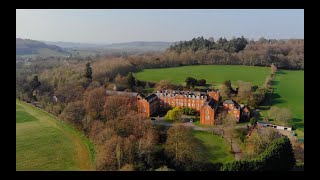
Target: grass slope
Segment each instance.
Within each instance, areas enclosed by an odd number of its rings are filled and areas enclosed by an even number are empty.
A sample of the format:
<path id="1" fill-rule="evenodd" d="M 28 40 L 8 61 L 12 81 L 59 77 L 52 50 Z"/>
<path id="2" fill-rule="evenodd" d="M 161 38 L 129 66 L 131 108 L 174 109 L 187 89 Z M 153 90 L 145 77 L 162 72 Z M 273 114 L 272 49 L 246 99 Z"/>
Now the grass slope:
<path id="1" fill-rule="evenodd" d="M 280 70 L 277 74 L 276 78 L 274 82 L 273 86 L 275 90 L 272 102 L 272 106 L 285 107 L 290 108 L 293 114 L 293 122 L 296 126 L 297 128 L 297 132 L 299 136 L 304 136 L 304 71 L 298 71 Z"/>
<path id="2" fill-rule="evenodd" d="M 90 158 L 88 145 L 79 135 L 74 129 L 63 123 L 51 115 L 30 105 L 20 101 L 16 101 L 16 170 L 91 170 L 93 166 Z"/>
<path id="3" fill-rule="evenodd" d="M 223 163 L 230 162 L 234 160 L 234 155 L 230 153 L 229 154 L 230 147 L 226 141 L 221 137 L 217 135 L 212 135 L 211 133 L 202 131 L 193 131 L 193 133 L 195 137 L 200 143 L 204 145 L 204 147 L 203 152 L 207 154 L 206 155 L 211 163 Z"/>
<path id="4" fill-rule="evenodd" d="M 208 84 L 222 84 L 226 80 L 231 80 L 233 84 L 238 80 L 247 81 L 259 86 L 263 84 L 267 75 L 270 74 L 270 67 L 256 67 L 250 66 L 228 65 L 198 65 L 196 66 L 184 66 L 171 68 L 151 69 L 146 69 L 140 72 L 135 73 L 135 77 L 140 80 L 144 80 L 154 82 L 158 82 L 165 79 L 173 81 L 175 83 L 183 83 L 187 77 L 194 77 L 198 79 L 205 79 Z"/>

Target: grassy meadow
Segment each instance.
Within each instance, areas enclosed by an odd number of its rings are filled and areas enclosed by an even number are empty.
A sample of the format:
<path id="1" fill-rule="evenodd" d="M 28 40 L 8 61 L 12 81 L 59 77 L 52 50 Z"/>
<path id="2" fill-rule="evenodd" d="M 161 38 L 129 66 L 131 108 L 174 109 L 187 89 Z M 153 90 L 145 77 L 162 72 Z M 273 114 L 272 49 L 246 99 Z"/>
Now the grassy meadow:
<path id="1" fill-rule="evenodd" d="M 171 68 L 149 69 L 142 70 L 141 72 L 135 73 L 135 77 L 140 80 L 155 82 L 159 82 L 161 80 L 170 80 L 174 83 L 179 84 L 184 84 L 185 79 L 188 77 L 193 77 L 199 79 L 205 79 L 207 82 L 207 84 L 222 84 L 226 80 L 230 80 L 234 83 L 239 80 L 251 82 L 255 85 L 259 86 L 263 84 L 267 75 L 270 74 L 270 67 L 257 67 L 234 65 L 197 65 L 195 66 L 184 66 Z"/>
<path id="2" fill-rule="evenodd" d="M 273 84 L 274 92 L 272 103 L 272 106 L 285 107 L 289 108 L 293 114 L 293 123 L 297 126 L 297 131 L 298 136 L 304 136 L 304 71 L 279 70 Z"/>
<path id="3" fill-rule="evenodd" d="M 209 161 L 213 163 L 223 163 L 230 162 L 234 160 L 234 155 L 230 153 L 229 154 L 230 149 L 230 145 L 226 142 L 226 140 L 221 137 L 217 135 L 213 135 L 209 132 L 201 131 L 193 131 L 193 133 L 195 137 L 203 146 L 203 152 L 206 153 L 206 157 L 208 157 Z"/>
<path id="4" fill-rule="evenodd" d="M 88 143 L 72 128 L 51 115 L 26 103 L 17 100 L 16 103 L 16 170 L 92 170 L 93 166 Z"/>

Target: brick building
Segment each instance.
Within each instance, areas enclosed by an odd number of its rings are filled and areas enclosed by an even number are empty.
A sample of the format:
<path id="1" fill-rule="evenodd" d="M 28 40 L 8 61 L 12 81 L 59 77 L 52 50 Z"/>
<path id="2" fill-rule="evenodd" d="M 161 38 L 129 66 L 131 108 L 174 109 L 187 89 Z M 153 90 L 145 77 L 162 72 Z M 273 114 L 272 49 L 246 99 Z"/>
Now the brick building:
<path id="1" fill-rule="evenodd" d="M 164 90 L 162 91 L 157 91 L 149 96 L 145 97 L 141 94 L 137 95 L 138 105 L 138 112 L 145 114 L 146 116 L 150 116 L 159 111 L 166 111 L 173 107 L 188 107 L 196 110 L 200 115 L 200 124 L 210 124 L 214 123 L 215 113 L 218 106 L 220 95 L 219 91 L 205 92 L 176 91 L 168 90 Z"/>
<path id="2" fill-rule="evenodd" d="M 238 123 L 240 119 L 240 105 L 239 105 L 232 100 L 225 100 L 223 103 L 223 110 L 225 110 L 229 113 L 227 114 L 233 114 L 234 116 L 237 120 Z"/>
<path id="3" fill-rule="evenodd" d="M 140 94 L 138 94 L 137 97 L 138 112 L 142 113 L 149 117 L 154 114 L 159 110 L 159 97 L 158 99 L 157 95 L 153 94 L 150 95 L 145 97 L 144 95 Z"/>
<path id="4" fill-rule="evenodd" d="M 236 118 L 237 122 L 241 121 L 240 120 L 241 108 L 244 116 L 249 117 L 250 115 L 250 111 L 248 107 L 244 105 L 242 109 L 239 104 L 232 100 L 226 100 L 222 103 L 222 107 L 219 108 L 219 103 L 220 95 L 219 91 L 195 92 L 186 91 L 166 90 L 162 91 L 157 91 L 150 95 L 145 97 L 144 95 L 140 94 L 137 95 L 138 112 L 142 113 L 149 117 L 155 114 L 160 111 L 166 111 L 174 107 L 188 107 L 196 110 L 200 115 L 200 124 L 210 125 L 215 123 L 215 117 L 217 113 L 218 108 L 231 114 Z"/>
<path id="5" fill-rule="evenodd" d="M 204 105 L 202 107 L 200 113 L 200 124 L 210 125 L 215 123 L 215 113 L 217 109 L 218 105 L 218 102 L 213 99 L 213 98 L 208 101 L 206 101 Z"/>
<path id="6" fill-rule="evenodd" d="M 203 92 L 199 92 L 179 91 L 165 90 L 163 91 L 156 91 L 155 93 L 160 100 L 160 110 L 166 110 L 171 108 L 172 107 L 188 107 L 196 110 L 199 112 L 201 108 L 208 99 L 207 93 Z"/>

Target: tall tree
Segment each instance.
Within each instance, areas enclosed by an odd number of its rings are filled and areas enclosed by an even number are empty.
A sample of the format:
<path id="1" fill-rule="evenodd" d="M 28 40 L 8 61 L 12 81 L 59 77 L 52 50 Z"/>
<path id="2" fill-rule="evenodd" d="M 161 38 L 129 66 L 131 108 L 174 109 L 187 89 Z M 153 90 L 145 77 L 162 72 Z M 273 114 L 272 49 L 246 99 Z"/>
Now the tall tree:
<path id="1" fill-rule="evenodd" d="M 235 130 L 236 122 L 237 122 L 235 117 L 231 114 L 228 114 L 224 120 L 223 121 L 223 133 L 224 137 L 228 138 L 230 141 L 230 151 L 232 151 L 232 148 L 233 140 L 235 136 L 236 131 Z"/>
<path id="2" fill-rule="evenodd" d="M 198 83 L 197 79 L 196 79 L 192 77 L 187 77 L 185 81 L 186 83 L 186 87 L 191 88 L 189 87 L 194 88 L 197 84 Z"/>
<path id="3" fill-rule="evenodd" d="M 104 108 L 105 100 L 105 91 L 103 87 L 99 87 L 101 88 L 96 88 L 92 90 L 86 92 L 84 96 L 84 105 L 87 112 L 93 119 L 99 119 L 101 115 Z"/>
<path id="4" fill-rule="evenodd" d="M 173 159 L 173 161 L 177 167 L 182 166 L 184 166 L 190 163 L 197 161 L 199 157 L 197 153 L 197 145 L 195 144 L 195 140 L 193 136 L 192 131 L 190 128 L 180 125 L 175 125 L 177 126 L 172 126 L 167 132 L 167 140 L 165 146 L 165 151 L 168 156 Z"/>
<path id="5" fill-rule="evenodd" d="M 131 89 L 135 86 L 135 78 L 130 71 L 127 76 L 127 78 L 128 84 Z"/>
<path id="6" fill-rule="evenodd" d="M 89 61 L 86 65 L 85 74 L 85 79 L 86 77 L 88 81 L 91 82 L 92 80 L 92 69 Z"/>

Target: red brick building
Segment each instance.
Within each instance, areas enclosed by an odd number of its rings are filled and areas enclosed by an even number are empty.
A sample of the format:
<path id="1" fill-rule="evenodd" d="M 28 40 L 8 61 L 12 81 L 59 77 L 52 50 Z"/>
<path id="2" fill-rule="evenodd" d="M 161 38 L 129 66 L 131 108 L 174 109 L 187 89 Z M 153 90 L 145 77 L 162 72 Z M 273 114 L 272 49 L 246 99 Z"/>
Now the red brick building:
<path id="1" fill-rule="evenodd" d="M 149 117 L 154 114 L 159 110 L 159 101 L 158 97 L 154 94 L 152 94 L 148 96 L 145 97 L 144 95 L 140 94 L 138 94 L 137 97 L 138 112 L 142 113 Z"/>
<path id="2" fill-rule="evenodd" d="M 148 96 L 132 92 L 114 91 L 108 91 L 107 89 L 106 94 L 109 95 L 120 95 L 127 96 L 136 97 L 137 100 L 138 112 L 142 113 L 146 116 L 150 117 L 160 111 L 166 111 L 171 108 L 176 107 L 188 107 L 196 110 L 200 115 L 200 124 L 210 125 L 215 123 L 215 118 L 217 110 L 219 106 L 220 95 L 219 91 L 196 92 L 184 91 L 180 91 L 168 90 L 158 91 Z M 240 112 L 242 118 L 245 117 L 250 118 L 250 109 L 246 106 L 240 107 L 237 103 L 232 100 L 225 100 L 223 103 L 222 110 L 226 110 L 229 114 L 233 114 L 236 118 L 238 123 L 240 119 Z"/>
<path id="3" fill-rule="evenodd" d="M 210 125 L 215 123 L 215 113 L 217 109 L 219 103 L 212 98 L 203 105 L 200 112 L 200 124 Z"/>
<path id="4" fill-rule="evenodd" d="M 204 93 L 206 92 L 198 92 L 180 91 L 164 90 L 162 91 L 156 91 L 155 93 L 145 97 L 142 95 L 137 95 L 138 105 L 138 112 L 145 114 L 146 116 L 150 116 L 158 111 L 162 110 L 165 111 L 173 107 L 188 107 L 196 110 L 200 115 L 200 124 L 214 124 L 215 112 L 218 106 L 218 102 L 220 97 L 219 91 L 215 91 Z"/>
<path id="5" fill-rule="evenodd" d="M 229 113 L 227 114 L 232 114 L 237 120 L 238 123 L 240 119 L 240 106 L 237 104 L 232 100 L 225 100 L 223 103 L 223 110 L 225 110 Z"/>
<path id="6" fill-rule="evenodd" d="M 160 109 L 162 110 L 166 110 L 172 107 L 188 107 L 196 110 L 200 113 L 201 108 L 204 104 L 209 98 L 205 92 L 199 92 L 179 91 L 165 90 L 163 91 L 155 91 L 157 92 L 155 94 L 159 97 L 160 101 Z"/>

